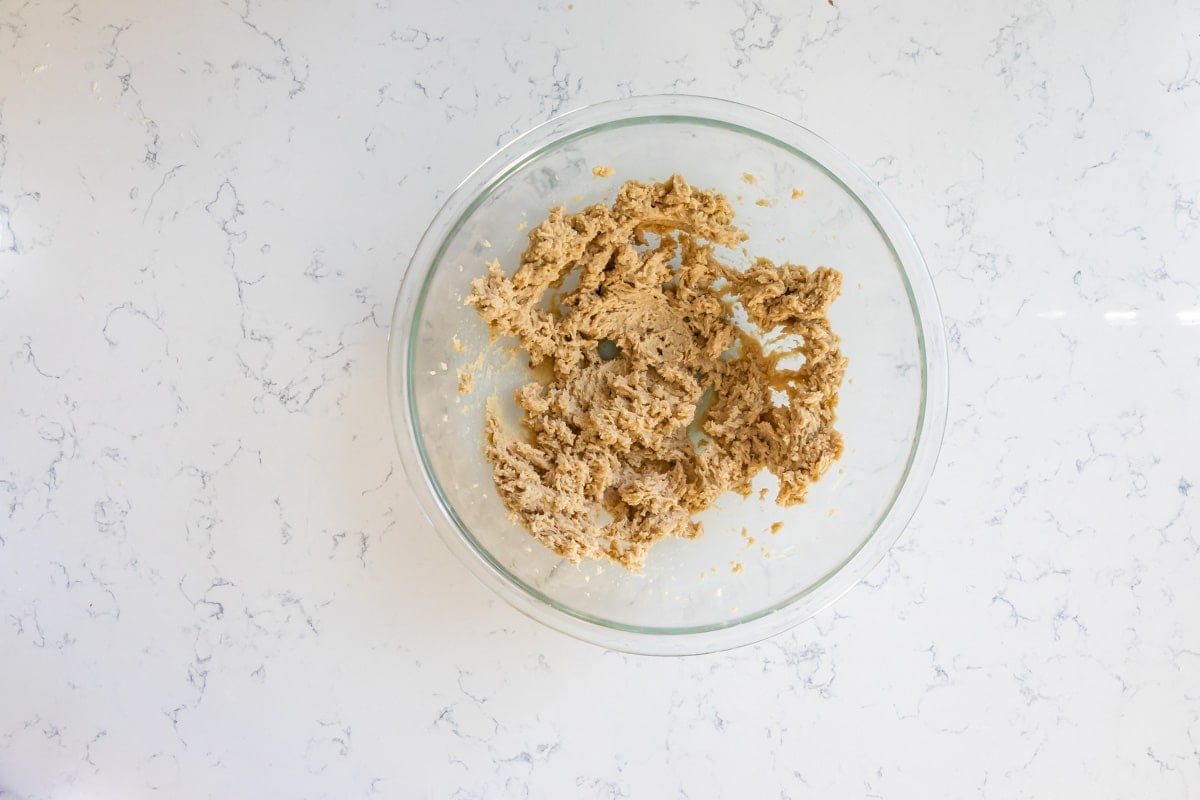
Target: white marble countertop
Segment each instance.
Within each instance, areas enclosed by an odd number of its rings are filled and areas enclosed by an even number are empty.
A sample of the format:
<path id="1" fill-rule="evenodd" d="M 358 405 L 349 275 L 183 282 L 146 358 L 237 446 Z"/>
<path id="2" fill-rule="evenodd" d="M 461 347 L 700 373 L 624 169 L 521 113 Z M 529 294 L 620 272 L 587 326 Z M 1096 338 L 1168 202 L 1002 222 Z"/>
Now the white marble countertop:
<path id="1" fill-rule="evenodd" d="M 0 798 L 342 798 L 363 796 L 485 798 L 1200 797 L 1200 14 L 1190 2 L 1004 0 L 995 4 L 855 2 L 429 3 L 377 0 L 332 3 L 0 1 Z M 832 139 L 884 186 L 920 240 L 939 289 L 951 345 L 951 405 L 944 453 L 923 506 L 892 555 L 834 608 L 776 640 L 725 654 L 676 660 L 619 656 L 538 627 L 478 586 L 420 519 L 394 453 L 385 398 L 385 326 L 407 257 L 444 195 L 499 144 L 558 111 L 617 96 L 667 91 L 727 96 L 784 114 Z"/>

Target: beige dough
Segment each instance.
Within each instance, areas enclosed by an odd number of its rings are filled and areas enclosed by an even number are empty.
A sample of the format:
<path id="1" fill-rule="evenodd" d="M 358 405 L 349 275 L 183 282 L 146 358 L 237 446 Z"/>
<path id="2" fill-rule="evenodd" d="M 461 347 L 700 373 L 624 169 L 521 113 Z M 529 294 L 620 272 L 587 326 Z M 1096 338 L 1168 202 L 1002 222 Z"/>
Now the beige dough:
<path id="1" fill-rule="evenodd" d="M 754 476 L 764 468 L 779 478 L 778 504 L 802 503 L 810 483 L 820 478 L 843 451 L 842 438 L 832 425 L 846 363 L 827 317 L 828 306 L 840 292 L 841 273 L 826 267 L 816 269 L 759 259 L 742 272 L 716 261 L 713 245 L 733 247 L 746 240 L 724 195 L 695 189 L 677 174 L 661 184 L 625 182 L 611 208 L 598 203 L 572 215 L 557 207 L 529 235 L 529 244 L 511 278 L 493 260 L 467 299 L 498 335 L 515 337 L 535 368 L 547 378 L 521 386 L 514 399 L 524 413 L 521 433 L 505 430 L 492 404 L 487 410 L 485 451 L 500 498 L 511 517 L 551 550 L 577 564 L 583 558 L 607 557 L 631 570 L 641 570 L 651 544 L 669 536 L 695 538 L 703 531 L 693 517 L 727 490 L 748 496 Z M 791 351 L 765 352 L 758 339 L 734 325 L 732 310 L 737 303 L 763 335 L 797 343 Z M 800 353 L 801 366 L 785 370 L 780 360 Z M 569 274 L 579 278 L 575 288 L 563 288 Z"/>

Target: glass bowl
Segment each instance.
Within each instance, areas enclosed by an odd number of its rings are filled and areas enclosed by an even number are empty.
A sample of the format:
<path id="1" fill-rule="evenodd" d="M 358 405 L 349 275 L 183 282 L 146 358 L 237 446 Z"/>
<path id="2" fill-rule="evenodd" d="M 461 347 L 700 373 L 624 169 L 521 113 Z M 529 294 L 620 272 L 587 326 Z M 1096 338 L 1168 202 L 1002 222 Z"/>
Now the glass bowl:
<path id="1" fill-rule="evenodd" d="M 522 612 L 552 628 L 605 647 L 644 654 L 692 654 L 739 646 L 771 636 L 812 616 L 860 580 L 893 545 L 913 513 L 932 473 L 944 428 L 947 402 L 946 344 L 934 288 L 914 239 L 895 209 L 866 175 L 835 148 L 806 129 L 758 109 L 715 99 L 675 95 L 631 98 L 588 107 L 543 123 L 503 148 L 467 177 L 437 213 L 412 256 L 395 305 L 389 344 L 389 389 L 395 434 L 405 471 L 427 516 L 446 544 L 477 577 Z M 483 453 L 484 403 L 489 396 L 505 397 L 533 377 L 524 359 L 511 356 L 511 341 L 490 342 L 487 326 L 463 300 L 493 258 L 511 275 L 532 229 L 555 204 L 573 211 L 595 202 L 610 202 L 624 179 L 664 180 L 676 172 L 700 188 L 715 188 L 731 198 L 751 256 L 838 269 L 845 275 L 842 295 L 833 303 L 830 318 L 849 363 L 837 411 L 846 453 L 798 507 L 778 507 L 772 497 L 726 495 L 700 517 L 706 533 L 697 540 L 668 539 L 653 546 L 641 575 L 611 563 L 586 561 L 576 568 L 506 518 Z M 474 391 L 458 392 L 458 369 L 473 371 Z M 717 250 L 734 267 L 749 263 L 741 251 Z M 764 471 L 754 486 L 774 487 L 774 478 Z M 594 177 L 595 166 L 612 167 L 611 177 Z"/>

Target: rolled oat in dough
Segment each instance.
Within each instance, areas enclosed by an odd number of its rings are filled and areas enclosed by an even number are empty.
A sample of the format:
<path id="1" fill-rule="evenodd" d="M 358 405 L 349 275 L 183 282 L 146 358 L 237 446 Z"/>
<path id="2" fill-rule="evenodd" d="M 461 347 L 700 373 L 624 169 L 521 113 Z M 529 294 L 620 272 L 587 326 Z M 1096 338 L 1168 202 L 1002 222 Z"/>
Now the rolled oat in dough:
<path id="1" fill-rule="evenodd" d="M 634 571 L 642 569 L 650 545 L 669 536 L 696 538 L 703 530 L 693 518 L 727 490 L 749 496 L 753 477 L 764 468 L 779 478 L 778 504 L 795 505 L 843 452 L 842 436 L 832 427 L 845 364 L 826 312 L 841 289 L 841 273 L 760 259 L 741 271 L 717 261 L 713 246 L 735 247 L 746 239 L 725 196 L 713 191 L 699 191 L 677 175 L 662 183 L 625 182 L 611 207 L 599 203 L 571 215 L 558 206 L 529 235 L 529 244 L 511 278 L 493 260 L 466 299 L 498 335 L 515 337 L 533 366 L 549 377 L 518 388 L 514 399 L 524 414 L 521 433 L 505 430 L 493 402 L 487 409 L 484 450 L 507 513 L 542 543 L 570 561 L 606 557 Z M 740 304 L 759 338 L 735 325 L 733 307 Z M 762 347 L 761 336 L 795 343 L 791 350 Z M 780 361 L 801 354 L 802 365 L 784 369 Z M 578 278 L 575 288 L 563 288 L 569 274 Z"/>

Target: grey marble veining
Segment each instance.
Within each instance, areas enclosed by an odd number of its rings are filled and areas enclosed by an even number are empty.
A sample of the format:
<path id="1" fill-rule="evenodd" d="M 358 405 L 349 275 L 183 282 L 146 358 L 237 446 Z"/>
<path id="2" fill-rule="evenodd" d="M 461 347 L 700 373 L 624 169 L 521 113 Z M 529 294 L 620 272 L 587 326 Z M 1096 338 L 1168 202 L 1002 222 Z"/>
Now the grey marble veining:
<path id="1" fill-rule="evenodd" d="M 1200 797 L 1200 122 L 1200 13 L 1194 4 L 1017 0 L 970 8 L 943 0 L 914 5 L 850 2 L 474 3 L 82 2 L 0 2 L 0 797 L 694 797 Z M 420 519 L 393 450 L 384 389 L 385 326 L 407 257 L 439 203 L 470 168 L 532 124 L 588 102 L 667 90 L 722 96 L 768 108 L 816 129 L 864 166 L 906 216 L 936 277 L 951 345 L 951 406 L 945 448 L 924 505 L 897 547 L 864 584 L 808 624 L 761 645 L 713 656 L 666 661 L 606 653 L 535 626 L 474 583 Z"/>

